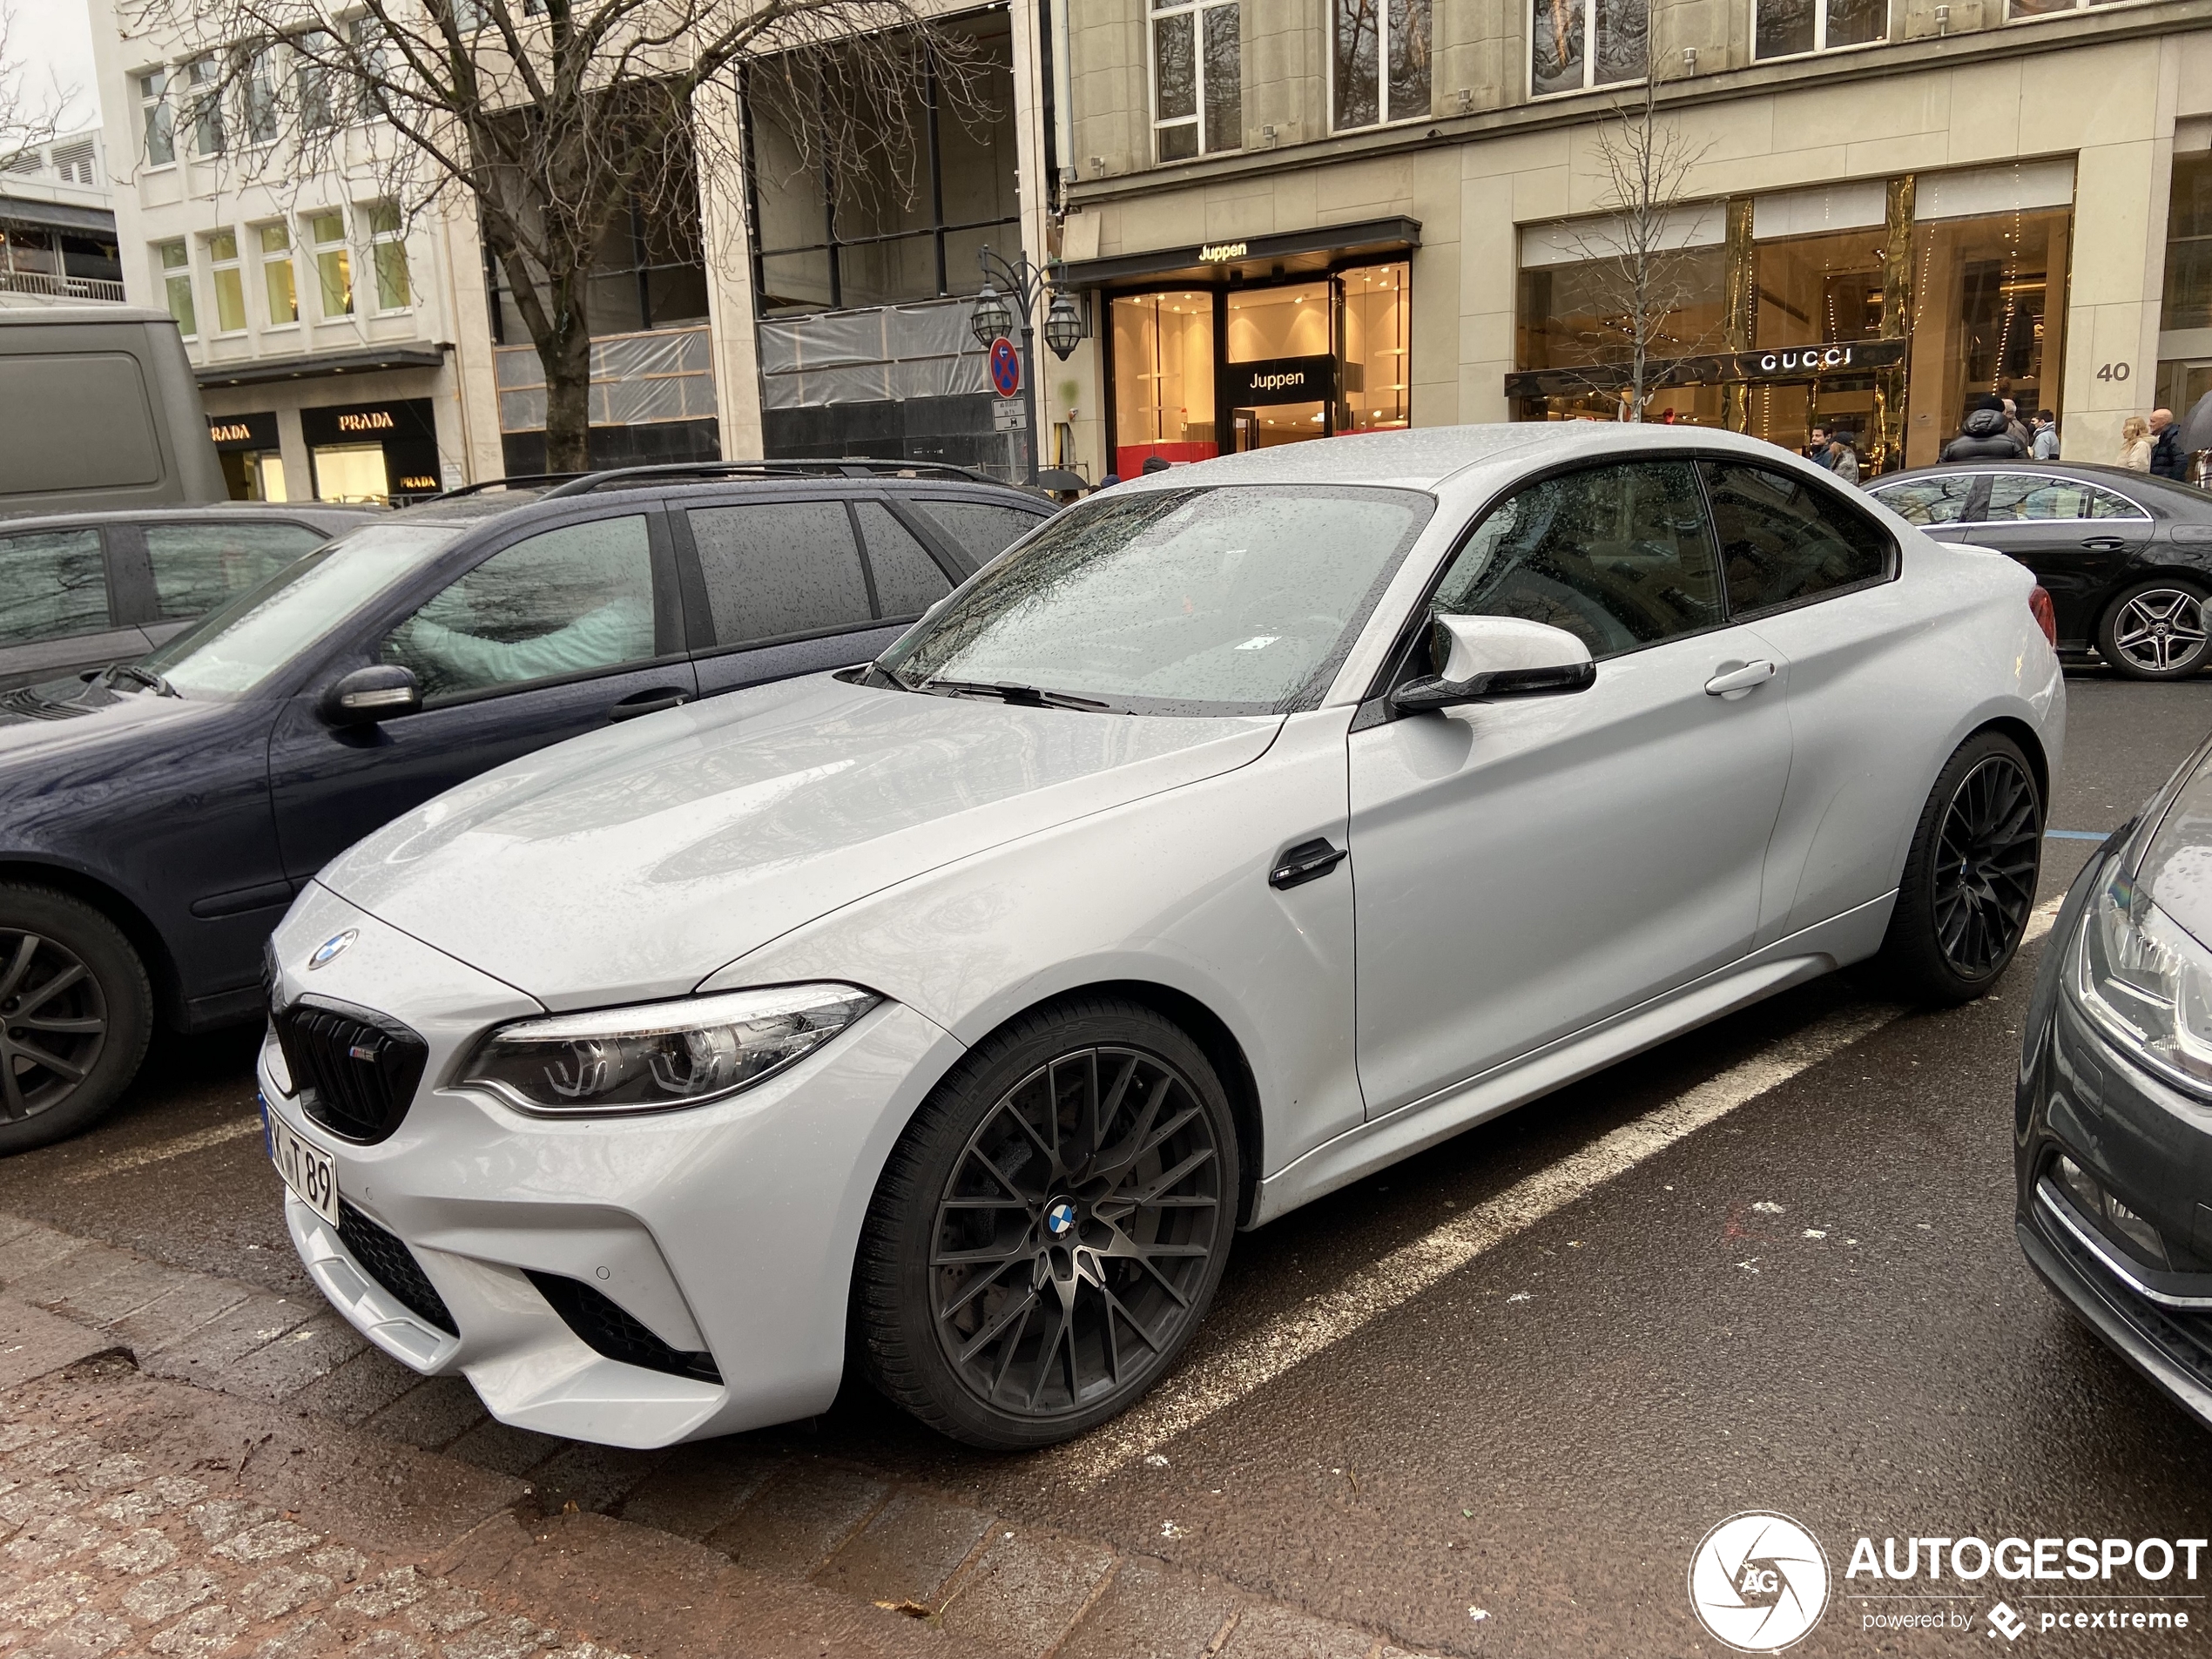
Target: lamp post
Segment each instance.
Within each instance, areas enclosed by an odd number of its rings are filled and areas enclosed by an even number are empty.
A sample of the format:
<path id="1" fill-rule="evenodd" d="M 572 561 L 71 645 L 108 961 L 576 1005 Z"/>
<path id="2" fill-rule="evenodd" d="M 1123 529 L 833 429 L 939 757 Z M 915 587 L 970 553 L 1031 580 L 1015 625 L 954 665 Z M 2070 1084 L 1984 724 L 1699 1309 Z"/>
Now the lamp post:
<path id="1" fill-rule="evenodd" d="M 1064 361 L 1082 339 L 1081 318 L 1067 292 L 1051 287 L 1047 273 L 1023 256 L 1010 261 L 985 245 L 978 250 L 978 262 L 986 280 L 970 319 L 971 333 L 984 350 L 1018 327 L 1022 405 L 1027 432 L 1027 482 L 1034 486 L 1038 482 L 1040 454 L 1035 384 L 1034 319 L 1039 301 L 1049 296 L 1043 331 L 1048 347 Z"/>

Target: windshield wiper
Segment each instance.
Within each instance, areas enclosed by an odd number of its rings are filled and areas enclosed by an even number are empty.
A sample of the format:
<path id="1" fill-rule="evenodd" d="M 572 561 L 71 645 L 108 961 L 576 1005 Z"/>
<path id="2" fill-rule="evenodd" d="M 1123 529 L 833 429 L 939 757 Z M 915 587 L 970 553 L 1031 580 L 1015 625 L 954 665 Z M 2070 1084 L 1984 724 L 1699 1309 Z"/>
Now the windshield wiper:
<path id="1" fill-rule="evenodd" d="M 111 685 L 118 678 L 128 678 L 155 691 L 158 695 L 169 698 L 179 698 L 181 694 L 160 674 L 133 663 L 113 664 L 99 677 L 103 685 Z"/>
<path id="2" fill-rule="evenodd" d="M 932 678 L 914 689 L 941 695 L 996 697 L 1006 703 L 1021 706 L 1049 707 L 1109 711 L 1112 706 L 1105 702 L 1018 684 L 968 682 Z"/>

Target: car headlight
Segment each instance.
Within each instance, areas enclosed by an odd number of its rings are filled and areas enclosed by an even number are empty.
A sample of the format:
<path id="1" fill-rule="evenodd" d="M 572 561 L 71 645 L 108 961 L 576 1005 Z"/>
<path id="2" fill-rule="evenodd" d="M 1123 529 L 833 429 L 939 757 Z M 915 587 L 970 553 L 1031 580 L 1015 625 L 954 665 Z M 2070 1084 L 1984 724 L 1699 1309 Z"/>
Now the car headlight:
<path id="1" fill-rule="evenodd" d="M 528 1111 L 617 1113 L 686 1108 L 728 1097 L 790 1067 L 849 1027 L 881 999 L 874 994 L 844 983 L 814 983 L 710 995 L 640 1006 L 525 1020 L 496 1028 L 481 1042 L 457 1082 L 486 1088 Z"/>
<path id="2" fill-rule="evenodd" d="M 2095 894 L 2081 928 L 2075 976 L 2077 999 L 2105 1031 L 2157 1069 L 2199 1089 L 2212 1083 L 2212 953 L 2160 910 L 2122 870 Z"/>

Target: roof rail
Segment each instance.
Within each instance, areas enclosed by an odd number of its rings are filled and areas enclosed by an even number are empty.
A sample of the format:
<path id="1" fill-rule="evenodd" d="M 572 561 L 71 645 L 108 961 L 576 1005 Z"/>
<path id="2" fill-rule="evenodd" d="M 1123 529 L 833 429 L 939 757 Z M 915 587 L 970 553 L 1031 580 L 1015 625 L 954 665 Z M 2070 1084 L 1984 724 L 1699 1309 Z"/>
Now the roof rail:
<path id="1" fill-rule="evenodd" d="M 987 484 L 1003 489 L 1012 487 L 974 469 L 940 462 L 860 457 L 833 459 L 760 459 L 655 464 L 608 469 L 573 476 L 547 492 L 549 498 L 583 495 L 602 488 L 638 487 L 663 482 L 711 482 L 724 478 L 749 476 L 922 477 Z"/>
<path id="2" fill-rule="evenodd" d="M 472 496 L 493 489 L 556 484 L 590 475 L 570 472 L 511 475 L 501 478 L 483 480 L 442 491 L 436 495 L 424 497 L 416 504 Z"/>

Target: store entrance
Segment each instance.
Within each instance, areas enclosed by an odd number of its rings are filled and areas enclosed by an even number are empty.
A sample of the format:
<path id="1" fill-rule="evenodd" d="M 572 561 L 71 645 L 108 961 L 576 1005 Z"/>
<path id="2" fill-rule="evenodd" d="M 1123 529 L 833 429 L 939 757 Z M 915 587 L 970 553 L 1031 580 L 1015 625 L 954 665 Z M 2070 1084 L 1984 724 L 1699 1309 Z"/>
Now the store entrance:
<path id="1" fill-rule="evenodd" d="M 1847 434 L 1865 470 L 1878 470 L 1887 457 L 1882 454 L 1878 388 L 1871 375 L 1838 381 L 1764 381 L 1746 388 L 1746 429 L 1750 435 L 1803 454 L 1807 452 L 1812 429 L 1817 427 L 1830 435 Z"/>

